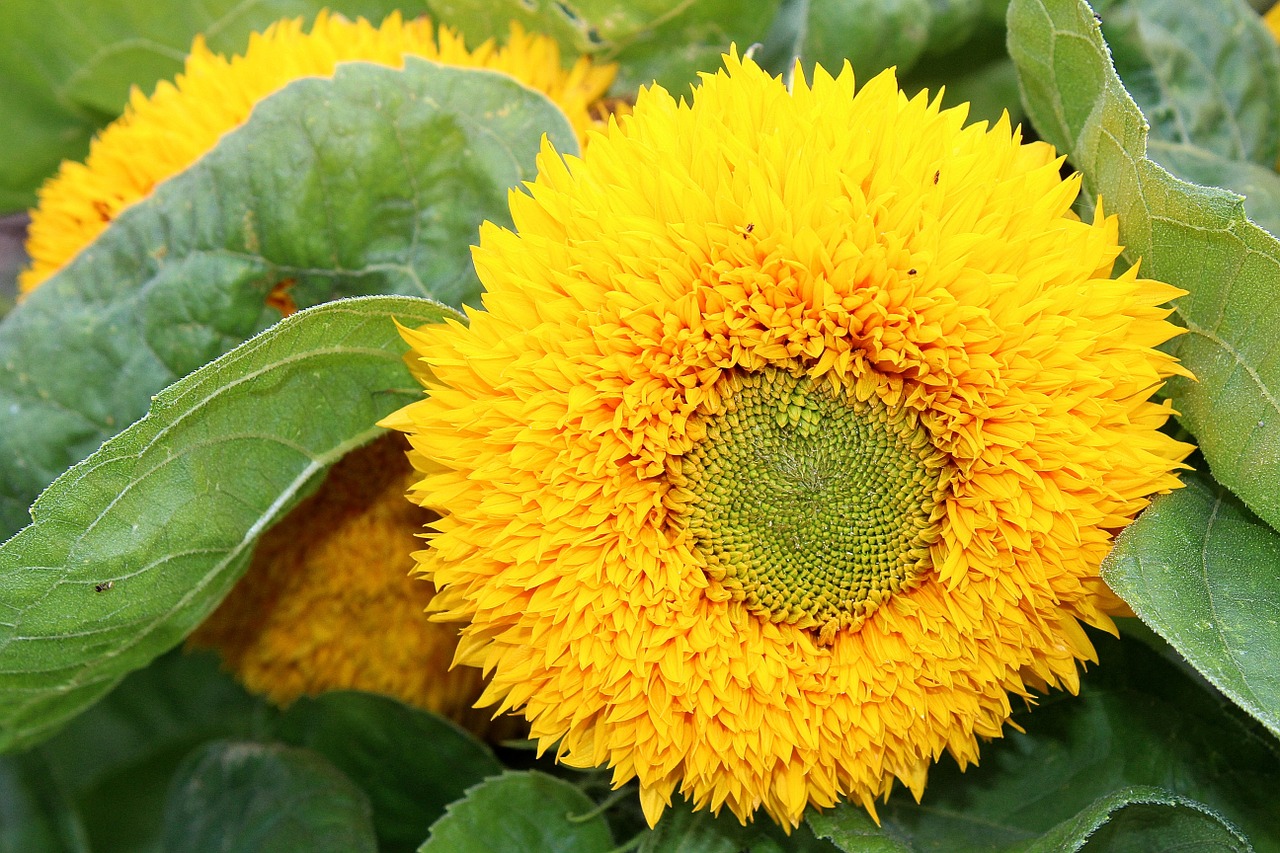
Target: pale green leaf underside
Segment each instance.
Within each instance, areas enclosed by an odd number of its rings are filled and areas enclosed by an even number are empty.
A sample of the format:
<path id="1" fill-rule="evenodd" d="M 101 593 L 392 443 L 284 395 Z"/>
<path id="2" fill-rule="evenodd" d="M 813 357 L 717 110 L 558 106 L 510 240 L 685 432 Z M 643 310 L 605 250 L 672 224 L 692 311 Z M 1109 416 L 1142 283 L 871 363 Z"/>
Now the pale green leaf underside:
<path id="1" fill-rule="evenodd" d="M 536 173 L 535 159 L 544 131 L 561 152 L 576 152 L 576 138 L 562 113 L 546 98 L 499 73 L 442 66 L 410 57 L 402 70 L 366 63 L 341 64 L 333 78 L 304 78 L 260 102 L 247 123 L 229 134 L 207 155 L 122 213 L 99 238 L 0 322 L 0 539 L 26 524 L 29 503 L 53 478 L 146 412 L 149 396 L 279 319 L 266 297 L 280 285 L 300 308 L 345 296 L 392 293 L 429 297 L 453 306 L 480 301 L 469 248 L 483 219 L 509 225 L 507 192 Z"/>
<path id="2" fill-rule="evenodd" d="M 391 317 L 409 326 L 440 322 L 455 313 L 430 301 L 400 297 L 374 297 L 330 303 L 294 316 L 160 393 L 149 414 L 57 480 L 33 506 L 34 523 L 0 548 L 0 750 L 37 741 L 106 692 L 120 678 L 176 644 L 213 609 L 242 572 L 258 535 L 284 514 L 331 463 L 380 432 L 374 422 L 418 395 L 400 356 L 403 350 Z"/>
<path id="3" fill-rule="evenodd" d="M 1175 302 L 1176 319 L 1189 330 L 1171 343 L 1169 348 L 1200 380 L 1173 379 L 1167 388 L 1184 425 L 1194 434 L 1216 478 L 1273 526 L 1280 525 L 1280 386 L 1280 265 L 1280 242 L 1246 218 L 1239 196 L 1223 190 L 1193 186 L 1177 179 L 1146 157 L 1146 127 L 1143 117 L 1116 77 L 1094 15 L 1082 0 L 1015 0 L 1010 7 L 1010 52 L 1019 70 L 1024 100 L 1038 132 L 1066 153 L 1083 175 L 1085 197 L 1102 196 L 1107 212 L 1119 215 L 1120 238 L 1130 262 L 1141 258 L 1143 273 L 1190 291 Z"/>
<path id="4" fill-rule="evenodd" d="M 1272 168 L 1280 154 L 1280 134 L 1275 133 L 1275 116 L 1280 114 L 1280 47 L 1245 0 L 1198 0 L 1192 4 L 1174 0 L 1099 0 L 1094 7 L 1103 19 L 1102 29 L 1121 80 L 1151 125 L 1151 140 L 1198 147 L 1232 160 L 1246 160 Z"/>
<path id="5" fill-rule="evenodd" d="M 1128 602 L 1138 616 L 1178 649 L 1206 678 L 1280 737 L 1280 597 L 1274 592 L 1280 573 L 1280 535 L 1250 512 L 1232 494 L 1203 475 L 1185 476 L 1186 488 L 1160 498 L 1122 534 L 1102 570 L 1107 583 Z"/>

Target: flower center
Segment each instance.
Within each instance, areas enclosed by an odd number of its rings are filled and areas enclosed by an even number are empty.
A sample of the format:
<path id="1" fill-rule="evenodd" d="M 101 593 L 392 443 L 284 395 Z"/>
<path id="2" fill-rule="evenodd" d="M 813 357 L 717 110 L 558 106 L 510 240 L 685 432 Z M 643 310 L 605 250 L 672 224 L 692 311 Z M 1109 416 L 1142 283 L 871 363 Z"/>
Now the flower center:
<path id="1" fill-rule="evenodd" d="M 769 367 L 762 372 L 736 372 L 727 376 L 724 411 L 701 419 L 706 435 L 682 458 L 679 479 L 689 503 L 681 518 L 711 574 L 752 610 L 771 620 L 817 630 L 819 642 L 830 643 L 839 628 L 857 626 L 895 592 L 915 585 L 931 567 L 929 548 L 937 539 L 949 472 L 945 455 L 934 447 L 913 411 L 890 408 L 876 398 L 861 402 L 825 383 Z"/>

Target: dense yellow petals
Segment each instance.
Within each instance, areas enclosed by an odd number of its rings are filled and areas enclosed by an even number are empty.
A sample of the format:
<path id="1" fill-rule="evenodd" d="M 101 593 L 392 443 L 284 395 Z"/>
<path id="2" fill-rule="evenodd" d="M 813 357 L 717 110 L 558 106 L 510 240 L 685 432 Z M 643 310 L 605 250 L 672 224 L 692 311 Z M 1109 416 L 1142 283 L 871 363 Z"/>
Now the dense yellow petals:
<path id="1" fill-rule="evenodd" d="M 1160 305 L 1181 292 L 1130 270 L 1111 280 L 1118 231 L 1113 217 L 1083 223 L 1071 211 L 1080 180 L 1060 177 L 1061 160 L 1046 143 L 1025 144 L 1006 120 L 965 126 L 966 111 L 903 94 L 888 71 L 856 89 L 851 70 L 796 80 L 792 91 L 735 54 L 682 102 L 655 85 L 575 158 L 544 148 L 536 181 L 510 196 L 515 231 L 486 224 L 473 258 L 488 292 L 469 322 L 407 333 L 429 394 L 385 421 L 409 434 L 417 477 L 409 496 L 440 513 L 419 568 L 437 587 L 436 619 L 465 621 L 457 659 L 493 673 L 482 701 L 524 713 L 539 744 L 573 766 L 610 765 L 616 785 L 637 778 L 643 810 L 652 824 L 677 792 L 697 806 L 749 819 L 761 807 L 784 826 L 847 797 L 869 809 L 898 782 L 921 797 L 929 765 L 947 751 L 963 766 L 978 760 L 978 738 L 1000 737 L 1014 701 L 1050 687 L 1077 689 L 1079 663 L 1095 656 L 1082 624 L 1113 630 L 1109 615 L 1125 610 L 1097 574 L 1114 537 L 1156 494 L 1179 486 L 1174 473 L 1189 448 L 1158 432 L 1170 410 L 1149 397 L 1179 366 L 1153 346 L 1177 333 Z M 857 617 L 819 627 L 755 604 L 712 566 L 687 517 L 708 507 L 681 477 L 694 450 L 711 479 L 718 430 L 735 429 L 734 381 L 755 374 L 809 378 L 789 385 L 849 402 L 878 400 L 842 418 L 883 411 L 920 429 L 940 460 L 940 517 L 925 560 Z M 773 467 L 800 470 L 806 460 L 784 459 Z"/>
<path id="2" fill-rule="evenodd" d="M 404 459 L 401 442 L 386 438 L 346 456 L 330 473 L 321 489 L 265 534 L 243 579 L 190 639 L 191 646 L 217 649 L 230 669 L 252 690 L 284 706 L 300 697 L 344 688 L 382 694 L 450 717 L 481 733 L 495 733 L 490 713 L 472 708 L 484 685 L 479 670 L 463 667 L 449 669 L 458 641 L 457 627 L 429 622 L 422 614 L 435 592 L 430 583 L 410 575 L 416 533 L 432 515 L 402 499 L 412 473 Z M 513 726 L 504 719 L 496 730 L 508 734 Z"/>
<path id="3" fill-rule="evenodd" d="M 284 20 L 253 36 L 244 55 L 229 59 L 211 52 L 197 36 L 182 73 L 172 82 L 162 81 L 150 97 L 135 88 L 122 116 L 98 134 L 84 163 L 67 161 L 39 192 L 39 206 L 32 211 L 27 250 L 33 262 L 19 277 L 20 290 L 27 293 L 50 276 L 88 245 L 124 208 L 149 195 L 156 184 L 182 171 L 213 147 L 223 134 L 244 123 L 257 102 L 301 77 L 331 76 L 340 61 L 366 61 L 399 68 L 408 54 L 454 66 L 487 68 L 505 73 L 550 97 L 564 112 L 581 138 L 594 122 L 588 108 L 603 95 L 614 77 L 614 66 L 593 65 L 585 56 L 564 70 L 557 43 L 545 36 L 528 34 L 514 23 L 505 46 L 488 41 L 469 51 L 458 33 L 420 18 L 404 22 L 396 12 L 377 27 L 362 19 L 353 22 L 321 12 L 310 31 L 304 34 L 301 19 Z"/>

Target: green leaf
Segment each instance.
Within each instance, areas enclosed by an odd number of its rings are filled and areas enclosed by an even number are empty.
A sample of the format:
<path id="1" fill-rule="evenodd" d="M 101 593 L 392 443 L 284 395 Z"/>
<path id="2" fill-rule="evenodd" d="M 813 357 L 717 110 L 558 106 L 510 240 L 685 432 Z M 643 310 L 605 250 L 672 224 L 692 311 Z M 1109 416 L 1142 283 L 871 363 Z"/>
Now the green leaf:
<path id="1" fill-rule="evenodd" d="M 186 761 L 174 780 L 164 812 L 163 850 L 167 853 L 323 853 L 374 853 L 377 849 L 368 802 L 355 784 L 322 757 L 310 751 L 281 745 L 249 742 L 219 741 L 200 749 Z"/>
<path id="2" fill-rule="evenodd" d="M 43 853 L 89 853 L 90 849 L 74 805 L 64 787 L 59 784 L 39 753 L 0 756 L 0 853 L 27 853 L 34 850 Z"/>
<path id="3" fill-rule="evenodd" d="M 570 54 L 591 53 L 601 62 L 617 62 L 620 70 L 612 91 L 626 95 L 656 80 L 678 96 L 686 93 L 700 71 L 714 71 L 733 42 L 741 50 L 764 39 L 781 0 L 742 3 L 737 0 L 576 0 L 432 0 L 432 10 L 438 21 L 453 25 L 477 40 L 485 37 L 506 38 L 511 20 L 519 22 L 527 29 L 554 37 Z"/>
<path id="4" fill-rule="evenodd" d="M 94 853 L 155 853 L 159 851 L 162 812 L 169 783 L 180 762 L 200 743 L 215 737 L 249 738 L 260 734 L 274 712 L 260 699 L 252 697 L 220 669 L 212 654 L 186 654 L 175 650 L 125 678 L 110 694 L 37 749 L 62 785 L 72 796 Z"/>
<path id="5" fill-rule="evenodd" d="M 537 771 L 508 771 L 470 788 L 464 798 L 450 805 L 445 815 L 432 825 L 428 839 L 419 847 L 420 853 L 472 853 L 476 851 L 520 851 L 524 853 L 599 853 L 613 848 L 613 840 L 603 816 L 594 813 L 595 803 L 570 783 Z"/>
<path id="6" fill-rule="evenodd" d="M 642 834 L 637 853 L 738 853 L 743 850 L 752 853 L 825 853 L 838 849 L 827 842 L 819 840 L 809 828 L 803 824 L 789 835 L 762 812 L 753 823 L 744 825 L 726 810 L 716 817 L 706 810 L 692 811 L 686 803 L 677 801 L 662 817 L 652 831 Z"/>
<path id="7" fill-rule="evenodd" d="M 1009 10 L 1010 52 L 1017 66 L 1025 103 L 1040 135 L 1065 152 L 1084 175 L 1084 198 L 1102 197 L 1107 211 L 1119 215 L 1119 237 L 1129 263 L 1142 259 L 1142 273 L 1190 291 L 1174 302 L 1177 320 L 1188 329 L 1168 347 L 1200 381 L 1175 378 L 1166 387 L 1184 426 L 1195 436 L 1216 478 L 1272 526 L 1280 525 L 1280 424 L 1280 338 L 1273 333 L 1280 324 L 1280 242 L 1246 218 L 1240 198 L 1226 191 L 1193 186 L 1175 178 L 1147 158 L 1145 120 L 1116 77 L 1094 15 L 1081 0 L 1014 0 Z"/>
<path id="8" fill-rule="evenodd" d="M 849 60 L 858 76 L 863 79 L 895 64 L 905 71 L 915 65 L 928 44 L 932 8 L 930 0 L 811 0 L 802 52 L 807 67 L 815 62 L 832 73 L 838 73 L 845 60 Z"/>
<path id="9" fill-rule="evenodd" d="M 337 692 L 295 702 L 282 717 L 278 737 L 288 743 L 306 747 L 321 754 L 360 785 L 372 803 L 374 824 L 383 851 L 415 850 L 432 825 L 445 812 L 445 807 L 487 776 L 501 773 L 502 767 L 489 748 L 451 721 L 425 711 L 413 709 L 389 698 L 356 692 Z"/>
<path id="10" fill-rule="evenodd" d="M 1020 853 L 1061 853 L 1065 851 L 1106 851 L 1110 853 L 1151 853 L 1158 851 L 1211 850 L 1221 853 L 1252 853 L 1253 849 L 1246 838 L 1210 810 L 1193 801 L 1170 795 L 1160 789 L 1128 788 L 1101 798 L 1078 815 L 1055 828 L 1023 849 Z"/>
<path id="11" fill-rule="evenodd" d="M 399 354 L 405 350 L 390 319 L 393 315 L 409 326 L 438 322 L 454 313 L 434 303 L 399 296 L 346 300 L 299 313 L 157 395 L 150 414 L 58 479 L 33 506 L 35 522 L 0 548 L 0 750 L 38 741 L 108 691 L 120 678 L 176 644 L 213 609 L 244 570 L 257 537 L 315 483 L 328 465 L 380 432 L 373 422 L 418 396 Z"/>
<path id="12" fill-rule="evenodd" d="M 1103 566 L 1104 578 L 1142 620 L 1173 645 L 1205 678 L 1280 737 L 1280 535 L 1246 509 L 1231 493 L 1201 474 L 1185 476 L 1186 488 L 1159 498 L 1123 533 Z"/>
<path id="13" fill-rule="evenodd" d="M 479 300 L 469 247 L 483 218 L 509 225 L 507 190 L 535 174 L 535 156 L 544 131 L 561 151 L 576 152 L 576 140 L 563 114 L 543 96 L 496 72 L 450 68 L 410 58 L 403 71 L 365 63 L 343 64 L 332 79 L 304 78 L 260 103 L 250 120 L 189 169 L 158 187 L 148 199 L 127 209 L 98 240 L 0 322 L 0 536 L 25 524 L 28 504 L 56 476 L 145 412 L 150 395 L 266 327 L 281 315 L 265 301 L 274 288 L 284 287 L 299 308 L 350 295 L 394 293 L 428 296 L 453 305 Z"/>
<path id="14" fill-rule="evenodd" d="M 1103 0 L 1095 5 L 1119 76 L 1150 124 L 1153 139 L 1199 147 L 1231 160 L 1247 160 L 1273 168 L 1280 153 L 1280 135 L 1275 132 L 1275 117 L 1280 114 L 1280 49 L 1253 9 L 1243 0 L 1202 0 L 1193 4 L 1173 0 Z"/>
<path id="15" fill-rule="evenodd" d="M 199 3 L 156 3 L 152 0 L 6 0 L 0 4 L 0 80 L 0 114 L 5 116 L 5 170 L 0 170 L 0 213 L 33 206 L 38 184 L 55 171 L 61 159 L 80 159 L 87 153 L 90 135 L 120 113 L 132 85 L 149 94 L 159 80 L 172 78 L 179 70 L 196 34 L 204 33 L 211 50 L 229 55 L 244 52 L 251 32 L 261 30 L 279 18 L 305 17 L 309 21 L 319 9 L 327 7 L 351 17 L 364 16 L 377 22 L 398 7 L 408 17 L 428 11 L 423 0 L 336 0 L 203 0 Z"/>
<path id="16" fill-rule="evenodd" d="M 834 839 L 843 849 L 887 853 L 1035 853 L 1083 850 L 1245 850 L 1280 851 L 1280 814 L 1275 807 L 1275 792 L 1280 789 L 1280 750 L 1267 733 L 1141 643 L 1105 638 L 1095 640 L 1102 664 L 1084 676 L 1079 698 L 1054 692 L 1030 710 L 1016 711 L 1013 720 L 1026 731 L 983 745 L 981 764 L 962 773 L 949 758 L 933 767 L 920 806 L 899 790 L 879 810 L 883 825 L 879 828 L 855 806 L 845 805 L 808 819 L 817 834 Z M 1213 839 L 1202 846 L 1178 847 L 1183 839 Z"/>
<path id="17" fill-rule="evenodd" d="M 1280 176 L 1273 167 L 1260 165 L 1246 160 L 1230 160 L 1203 149 L 1188 145 L 1151 140 L 1148 144 L 1148 156 L 1180 178 L 1202 186 L 1226 188 L 1242 196 L 1245 210 L 1249 218 L 1273 234 L 1280 234 Z"/>

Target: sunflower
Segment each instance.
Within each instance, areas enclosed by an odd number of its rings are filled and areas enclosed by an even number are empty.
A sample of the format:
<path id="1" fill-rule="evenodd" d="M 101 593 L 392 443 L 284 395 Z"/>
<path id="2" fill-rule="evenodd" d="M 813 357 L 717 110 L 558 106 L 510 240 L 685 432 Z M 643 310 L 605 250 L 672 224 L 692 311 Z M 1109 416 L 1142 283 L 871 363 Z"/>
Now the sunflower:
<path id="1" fill-rule="evenodd" d="M 495 725 L 470 707 L 481 691 L 481 676 L 473 670 L 448 671 L 457 641 L 457 629 L 427 622 L 421 613 L 435 591 L 430 584 L 409 576 L 414 536 L 428 516 L 402 500 L 411 470 L 401 451 L 381 442 L 342 461 L 319 491 L 265 536 L 244 579 L 192 638 L 191 645 L 219 649 L 227 666 L 251 689 L 280 704 L 328 690 L 357 689 L 389 695 L 410 704 L 443 713 L 492 736 L 512 733 L 512 720 Z M 149 99 L 135 91 L 123 117 L 102 132 L 85 164 L 69 163 L 41 190 L 41 207 L 33 212 L 30 243 L 33 265 L 23 276 L 23 289 L 31 290 L 86 246 L 124 207 L 146 197 L 158 182 L 183 170 L 213 146 L 222 134 L 245 121 L 255 103 L 299 77 L 332 74 L 339 61 L 362 60 L 398 66 L 406 53 L 449 64 L 497 69 L 544 93 L 561 108 L 581 135 L 595 121 L 587 112 L 611 82 L 615 69 L 582 58 L 565 71 L 555 41 L 526 33 L 514 24 L 505 47 L 490 41 L 469 52 L 458 34 L 422 19 L 404 22 L 395 14 L 377 28 L 362 19 L 352 23 L 322 12 L 308 34 L 299 19 L 282 21 L 252 37 L 246 55 L 229 60 L 211 53 L 197 37 L 183 74 L 173 84 L 161 83 Z"/>
<path id="2" fill-rule="evenodd" d="M 1080 185 L 1046 143 L 1024 143 L 1006 120 L 965 126 L 966 110 L 902 94 L 889 71 L 856 90 L 852 71 L 796 79 L 793 91 L 734 53 L 683 102 L 655 85 L 575 159 L 543 147 L 536 181 L 510 197 L 515 232 L 486 223 L 473 258 L 487 292 L 468 323 L 405 331 L 429 394 L 383 422 L 409 434 L 417 477 L 409 496 L 440 514 L 418 568 L 436 586 L 435 619 L 465 622 L 456 660 L 492 673 L 481 702 L 523 712 L 540 747 L 571 766 L 610 765 L 615 786 L 635 778 L 651 825 L 678 791 L 697 808 L 727 809 L 746 822 L 759 807 L 785 826 L 797 825 L 805 809 L 851 798 L 869 809 L 898 781 L 920 798 L 930 763 L 949 752 L 962 767 L 978 760 L 978 738 L 1000 737 L 1013 701 L 1053 687 L 1077 690 L 1079 663 L 1096 657 L 1082 624 L 1115 631 L 1110 616 L 1126 610 L 1098 576 L 1113 537 L 1158 493 L 1178 487 L 1174 472 L 1189 449 L 1158 431 L 1171 411 L 1148 398 L 1179 366 L 1153 347 L 1177 333 L 1161 304 L 1182 292 L 1130 270 L 1110 279 L 1119 250 L 1114 217 L 1083 222 L 1070 211 Z"/>
<path id="3" fill-rule="evenodd" d="M 510 718 L 493 725 L 490 714 L 472 708 L 483 687 L 480 671 L 470 668 L 449 669 L 457 640 L 457 627 L 429 622 L 422 614 L 435 592 L 430 584 L 410 576 L 415 533 L 432 516 L 402 498 L 412 473 L 404 463 L 402 442 L 389 436 L 347 455 L 331 470 L 321 489 L 263 536 L 245 578 L 190 638 L 192 647 L 216 649 L 246 687 L 280 705 L 334 689 L 351 689 L 382 694 L 450 717 L 478 733 L 505 735 L 515 731 Z"/>
<path id="4" fill-rule="evenodd" d="M 245 54 L 231 59 L 212 53 L 198 35 L 183 70 L 173 83 L 161 82 L 149 98 L 135 88 L 122 116 L 99 133 L 84 164 L 67 160 L 39 192 L 39 206 L 32 211 L 27 248 L 32 264 L 18 277 L 21 292 L 30 292 L 79 253 L 128 206 L 149 196 L 156 184 L 186 169 L 215 145 L 223 134 L 244 123 L 257 102 L 301 77 L 332 75 L 338 62 L 362 60 L 399 68 L 408 54 L 453 66 L 485 68 L 503 72 L 545 94 L 561 108 L 580 137 L 594 122 L 589 110 L 613 81 L 615 68 L 580 57 L 568 71 L 562 67 L 558 45 L 549 37 L 527 34 L 514 22 L 506 45 L 489 40 L 470 52 L 458 33 L 422 18 L 404 22 L 396 12 L 377 27 L 362 19 L 353 22 L 321 12 L 309 33 L 304 33 L 302 19 L 283 20 L 252 36 Z"/>

